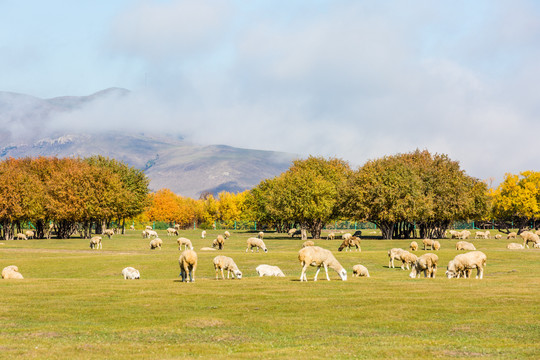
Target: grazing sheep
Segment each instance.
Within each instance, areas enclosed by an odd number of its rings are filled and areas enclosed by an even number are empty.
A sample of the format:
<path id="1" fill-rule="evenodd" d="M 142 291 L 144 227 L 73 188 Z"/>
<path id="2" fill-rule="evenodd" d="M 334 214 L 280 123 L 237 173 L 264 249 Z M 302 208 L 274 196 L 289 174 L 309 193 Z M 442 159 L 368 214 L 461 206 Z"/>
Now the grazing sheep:
<path id="1" fill-rule="evenodd" d="M 151 240 L 149 244 L 151 250 L 154 249 L 159 248 L 161 251 L 163 242 L 160 238 L 155 238 Z"/>
<path id="2" fill-rule="evenodd" d="M 347 272 L 341 265 L 330 251 L 317 246 L 309 246 L 300 250 L 298 258 L 302 266 L 302 271 L 300 281 L 307 281 L 306 271 L 309 266 L 316 266 L 317 270 L 314 277 L 314 281 L 317 281 L 318 273 L 323 265 L 326 273 L 327 280 L 330 281 L 328 274 L 328 267 L 329 267 L 336 271 L 344 282 L 347 280 Z"/>
<path id="3" fill-rule="evenodd" d="M 21 273 L 19 273 L 18 267 L 14 265 L 9 265 L 11 266 L 8 266 L 3 269 L 1 274 L 3 279 L 24 279 Z"/>
<path id="4" fill-rule="evenodd" d="M 33 239 L 35 235 L 34 231 L 30 230 L 27 230 L 25 233 L 25 234 L 28 240 L 29 239 Z"/>
<path id="5" fill-rule="evenodd" d="M 507 235 L 507 239 L 516 239 L 517 237 L 517 233 L 515 232 L 511 232 Z"/>
<path id="6" fill-rule="evenodd" d="M 27 240 L 27 238 L 25 234 L 21 233 L 17 233 L 15 236 L 15 239 L 20 240 Z"/>
<path id="7" fill-rule="evenodd" d="M 540 243 L 540 237 L 534 233 L 527 231 L 525 231 L 520 234 L 524 242 L 523 241 L 523 245 L 529 248 L 528 244 L 529 242 L 533 243 L 533 245 L 537 243 Z"/>
<path id="8" fill-rule="evenodd" d="M 433 242 L 435 242 L 431 239 L 423 239 L 423 250 L 426 250 L 426 247 L 430 246 L 430 250 L 433 250 Z"/>
<path id="9" fill-rule="evenodd" d="M 225 231 L 223 237 L 225 238 L 223 239 L 227 239 L 230 238 L 231 234 L 227 231 Z"/>
<path id="10" fill-rule="evenodd" d="M 242 274 L 232 258 L 226 256 L 220 255 L 221 256 L 216 256 L 213 260 L 214 267 L 216 272 L 216 280 L 219 280 L 218 273 L 219 269 L 222 275 L 222 279 L 224 279 L 224 274 L 223 270 L 227 270 L 227 278 L 228 280 L 231 273 L 233 278 L 242 279 Z"/>
<path id="11" fill-rule="evenodd" d="M 424 277 L 435 278 L 436 273 L 437 269 L 438 260 L 438 256 L 432 253 L 426 253 L 419 257 L 412 267 L 411 272 L 409 275 L 412 278 L 420 277 L 420 275 L 423 271 Z"/>
<path id="12" fill-rule="evenodd" d="M 178 236 L 178 230 L 175 228 L 167 228 L 167 236 L 171 236 L 175 235 Z"/>
<path id="13" fill-rule="evenodd" d="M 140 279 L 140 275 L 139 271 L 132 267 L 127 267 L 122 270 L 122 274 L 125 280 L 130 279 Z"/>
<path id="14" fill-rule="evenodd" d="M 284 273 L 283 273 L 279 267 L 264 264 L 262 265 L 257 266 L 256 271 L 260 277 L 267 276 L 285 277 Z"/>
<path id="15" fill-rule="evenodd" d="M 181 254 L 179 258 L 180 274 L 178 275 L 182 278 L 182 282 L 187 282 L 187 278 L 189 275 L 190 282 L 195 282 L 195 273 L 197 266 L 198 257 L 195 251 L 189 249 L 185 249 Z"/>
<path id="16" fill-rule="evenodd" d="M 507 249 L 524 249 L 524 246 L 522 244 L 514 243 L 510 243 L 507 245 Z"/>
<path id="17" fill-rule="evenodd" d="M 206 235 L 206 231 L 204 229 L 201 233 L 201 238 L 204 239 L 205 239 Z"/>
<path id="18" fill-rule="evenodd" d="M 307 246 L 315 246 L 315 243 L 314 242 L 310 240 L 306 240 L 302 245 L 302 249 L 303 248 Z"/>
<path id="19" fill-rule="evenodd" d="M 289 230 L 288 233 L 293 239 L 295 235 L 299 235 L 300 237 L 301 233 L 301 230 L 293 228 Z"/>
<path id="20" fill-rule="evenodd" d="M 471 233 L 467 230 L 464 230 L 456 233 L 456 238 L 459 239 L 463 240 L 468 239 Z"/>
<path id="21" fill-rule="evenodd" d="M 476 250 L 475 246 L 471 243 L 464 241 L 458 241 L 456 244 L 456 250 Z"/>
<path id="22" fill-rule="evenodd" d="M 432 244 L 432 250 L 438 251 L 439 250 L 441 246 L 439 242 L 439 241 L 434 240 Z"/>
<path id="23" fill-rule="evenodd" d="M 360 239 L 351 236 L 346 239 L 344 239 L 342 243 L 338 249 L 338 251 L 342 251 L 345 247 L 346 249 L 346 251 L 350 251 L 351 247 L 356 247 L 357 252 L 358 251 L 361 251 L 360 244 Z"/>
<path id="24" fill-rule="evenodd" d="M 146 230 L 147 236 L 147 238 L 153 237 L 157 238 L 158 236 L 157 232 L 153 230 Z"/>
<path id="25" fill-rule="evenodd" d="M 501 234 L 497 234 L 493 237 L 496 239 L 501 239 L 502 237 L 502 235 Z"/>
<path id="26" fill-rule="evenodd" d="M 106 229 L 103 231 L 103 235 L 107 235 L 109 239 L 114 235 L 114 230 L 112 229 Z"/>
<path id="27" fill-rule="evenodd" d="M 263 239 L 264 237 L 264 232 L 260 231 L 262 232 L 259 232 L 257 236 L 259 239 Z"/>
<path id="28" fill-rule="evenodd" d="M 147 230 L 153 230 L 153 227 L 148 225 L 144 228 Z"/>
<path id="29" fill-rule="evenodd" d="M 352 274 L 353 276 L 362 277 L 370 277 L 368 270 L 365 266 L 358 264 L 353 266 L 353 270 Z"/>
<path id="30" fill-rule="evenodd" d="M 90 248 L 93 249 L 102 249 L 102 238 L 99 236 L 95 236 L 90 239 Z"/>
<path id="31" fill-rule="evenodd" d="M 204 251 L 216 251 L 216 249 L 211 247 L 203 247 L 199 250 Z"/>
<path id="32" fill-rule="evenodd" d="M 450 234 L 451 238 L 457 238 L 459 232 L 455 230 L 449 230 L 448 233 Z"/>
<path id="33" fill-rule="evenodd" d="M 223 249 L 225 240 L 223 236 L 222 235 L 218 235 L 216 239 L 213 240 L 212 246 L 213 248 L 217 247 L 220 251 L 221 250 Z"/>
<path id="34" fill-rule="evenodd" d="M 446 273 L 447 277 L 450 278 L 456 277 L 459 278 L 463 274 L 465 278 L 470 277 L 472 269 L 476 268 L 477 272 L 476 279 L 482 279 L 483 277 L 484 267 L 486 264 L 487 257 L 483 252 L 479 251 L 474 251 L 463 254 L 458 254 L 453 260 L 449 262 Z"/>
<path id="35" fill-rule="evenodd" d="M 182 250 L 182 246 L 183 244 L 185 249 L 189 249 L 193 250 L 193 246 L 191 241 L 189 239 L 182 237 L 181 237 L 177 239 L 177 243 L 179 247 L 179 250 Z"/>
<path id="36" fill-rule="evenodd" d="M 475 239 L 489 239 L 490 235 L 490 232 L 488 231 L 483 232 L 481 231 L 476 231 L 475 235 Z"/>
<path id="37" fill-rule="evenodd" d="M 326 240 L 334 240 L 335 238 L 335 234 L 332 232 L 328 234 Z"/>
<path id="38" fill-rule="evenodd" d="M 389 263 L 388 267 L 391 268 L 395 268 L 394 261 L 395 260 L 401 260 L 401 254 L 406 250 L 404 250 L 400 248 L 393 248 L 388 251 Z"/>
<path id="39" fill-rule="evenodd" d="M 246 251 L 247 253 L 250 248 L 252 253 L 253 251 L 254 246 L 255 247 L 257 248 L 257 252 L 259 252 L 259 249 L 261 249 L 265 252 L 269 252 L 268 251 L 265 244 L 262 239 L 252 237 L 247 239 L 247 246 Z"/>
<path id="40" fill-rule="evenodd" d="M 416 241 L 412 241 L 410 244 L 410 250 L 413 251 L 417 251 L 418 249 L 418 243 Z"/>
<path id="41" fill-rule="evenodd" d="M 346 240 L 352 237 L 352 234 L 348 233 L 346 233 L 342 235 L 342 239 L 345 240 Z"/>

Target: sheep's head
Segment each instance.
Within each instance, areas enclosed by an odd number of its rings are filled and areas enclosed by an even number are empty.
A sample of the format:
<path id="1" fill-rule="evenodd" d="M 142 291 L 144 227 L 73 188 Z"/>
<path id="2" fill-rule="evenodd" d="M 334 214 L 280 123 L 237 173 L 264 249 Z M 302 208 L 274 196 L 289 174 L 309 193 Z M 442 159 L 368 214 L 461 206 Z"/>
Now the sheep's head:
<path id="1" fill-rule="evenodd" d="M 415 263 L 417 262 L 413 263 L 411 267 L 411 271 L 409 275 L 410 278 L 416 278 L 418 274 L 417 263 Z"/>
<path id="2" fill-rule="evenodd" d="M 448 265 L 447 268 L 447 272 L 446 270 L 445 274 L 449 279 L 452 278 L 457 277 L 458 273 L 456 269 L 456 268 L 455 264 L 453 260 L 451 260 Z"/>
<path id="3" fill-rule="evenodd" d="M 263 249 L 266 254 L 268 251 L 268 249 L 266 247 Z"/>
<path id="4" fill-rule="evenodd" d="M 347 281 L 347 273 L 345 269 L 343 267 L 338 273 L 342 281 Z"/>
<path id="5" fill-rule="evenodd" d="M 242 277 L 242 272 L 239 270 L 235 270 L 234 273 L 237 279 L 241 279 Z"/>

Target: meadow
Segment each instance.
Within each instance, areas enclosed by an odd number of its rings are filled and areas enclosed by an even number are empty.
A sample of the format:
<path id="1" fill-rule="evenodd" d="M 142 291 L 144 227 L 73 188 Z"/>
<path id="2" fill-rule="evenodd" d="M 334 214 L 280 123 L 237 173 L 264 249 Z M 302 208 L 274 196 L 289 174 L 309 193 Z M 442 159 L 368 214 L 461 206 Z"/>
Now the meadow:
<path id="1" fill-rule="evenodd" d="M 308 270 L 308 283 L 299 281 L 301 268 L 297 255 L 303 241 L 289 238 L 284 234 L 268 233 L 264 236 L 269 253 L 245 253 L 246 239 L 255 233 L 234 230 L 223 251 L 204 252 L 197 249 L 209 245 L 220 231 L 209 231 L 206 239 L 200 239 L 200 230 L 187 230 L 179 235 L 191 239 L 199 257 L 195 283 L 179 282 L 177 237 L 167 237 L 164 231 L 158 231 L 164 242 L 163 250 L 151 250 L 138 231 L 103 239 L 103 250 L 90 250 L 88 240 L 78 238 L 59 240 L 0 241 L 0 266 L 17 265 L 25 280 L 0 280 L 2 303 L 0 307 L 0 358 L 18 359 L 173 359 L 179 358 L 286 359 L 395 359 L 428 358 L 468 359 L 472 358 L 511 359 L 540 358 L 540 249 L 506 250 L 508 239 L 470 240 L 488 256 L 484 279 L 447 279 L 444 275 L 446 264 L 458 253 L 454 246 L 457 240 L 443 239 L 439 252 L 439 270 L 435 279 L 409 279 L 407 270 L 389 269 L 387 251 L 393 247 L 408 248 L 409 240 L 362 239 L 362 252 L 336 252 L 341 240 L 315 240 L 315 244 L 331 250 L 348 272 L 348 280 L 344 282 L 329 268 L 331 281 L 327 282 L 322 269 L 317 282 L 313 282 L 315 267 Z M 243 274 L 242 280 L 216 280 L 212 260 L 218 253 L 233 257 Z M 278 265 L 286 274 L 285 278 L 258 278 L 254 268 L 260 264 Z M 120 271 L 127 266 L 132 266 L 141 271 L 141 280 L 124 280 Z M 352 265 L 364 264 L 370 271 L 371 278 L 352 278 Z M 418 255 L 429 251 L 418 250 Z"/>

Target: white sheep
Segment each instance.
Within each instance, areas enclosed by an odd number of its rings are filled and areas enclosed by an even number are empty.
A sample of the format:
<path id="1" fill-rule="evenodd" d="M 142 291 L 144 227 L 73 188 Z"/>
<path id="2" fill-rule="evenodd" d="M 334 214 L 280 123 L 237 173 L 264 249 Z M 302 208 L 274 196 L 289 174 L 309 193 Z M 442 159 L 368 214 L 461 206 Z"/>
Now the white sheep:
<path id="1" fill-rule="evenodd" d="M 144 227 L 146 228 L 144 229 L 149 230 L 153 230 L 153 227 L 148 225 Z"/>
<path id="2" fill-rule="evenodd" d="M 257 236 L 259 239 L 263 239 L 264 237 L 264 232 L 262 231 L 260 231 Z"/>
<path id="3" fill-rule="evenodd" d="M 418 243 L 416 241 L 412 241 L 410 244 L 410 250 L 413 251 L 417 251 L 418 249 Z"/>
<path id="4" fill-rule="evenodd" d="M 185 249 L 189 249 L 193 250 L 193 246 L 191 241 L 189 239 L 182 237 L 181 237 L 177 239 L 177 243 L 179 247 L 179 250 L 183 249 L 182 248 L 182 246 L 183 244 Z"/>
<path id="5" fill-rule="evenodd" d="M 278 266 L 273 266 L 264 264 L 262 265 L 257 266 L 256 271 L 260 277 L 267 276 L 271 276 L 282 277 L 286 276 L 284 274 Z"/>
<path id="6" fill-rule="evenodd" d="M 540 237 L 534 233 L 533 233 L 529 231 L 525 231 L 520 234 L 524 242 L 523 241 L 523 245 L 529 248 L 528 244 L 529 242 L 533 243 L 533 247 L 535 243 L 540 243 Z"/>
<path id="7" fill-rule="evenodd" d="M 497 234 L 493 237 L 496 239 L 501 239 L 502 237 L 502 235 L 501 234 Z"/>
<path id="8" fill-rule="evenodd" d="M 473 251 L 464 254 L 460 254 L 456 256 L 448 263 L 446 274 L 449 279 L 454 277 L 459 278 L 462 274 L 466 278 L 470 276 L 472 269 L 476 268 L 477 272 L 476 279 L 483 279 L 484 266 L 486 265 L 487 256 L 483 252 L 479 251 Z"/>
<path id="9" fill-rule="evenodd" d="M 225 239 L 226 239 L 230 238 L 231 235 L 229 231 L 225 231 L 223 236 L 224 238 Z"/>
<path id="10" fill-rule="evenodd" d="M 221 271 L 222 279 L 224 279 L 224 274 L 223 270 L 227 270 L 227 278 L 228 280 L 231 273 L 233 278 L 242 279 L 242 274 L 238 267 L 235 263 L 233 259 L 226 256 L 220 255 L 213 258 L 213 262 L 216 273 L 216 280 L 220 279 L 218 276 L 218 271 Z"/>
<path id="11" fill-rule="evenodd" d="M 27 238 L 25 234 L 21 233 L 17 233 L 15 236 L 15 239 L 20 240 L 27 240 Z"/>
<path id="12" fill-rule="evenodd" d="M 348 233 L 346 233 L 342 235 L 342 239 L 344 240 L 348 239 L 352 237 L 352 234 Z"/>
<path id="13" fill-rule="evenodd" d="M 262 239 L 252 237 L 247 239 L 247 245 L 246 252 L 251 249 L 251 252 L 253 252 L 253 248 L 255 247 L 257 248 L 257 252 L 259 252 L 259 249 L 262 249 L 265 253 L 268 252 L 268 249 L 267 249 L 265 244 Z"/>
<path id="14" fill-rule="evenodd" d="M 426 253 L 419 257 L 413 265 L 409 277 L 414 278 L 419 277 L 422 272 L 424 273 L 424 277 L 435 278 L 438 262 L 438 256 L 432 253 Z"/>
<path id="15" fill-rule="evenodd" d="M 476 250 L 475 246 L 471 243 L 464 241 L 458 241 L 456 244 L 456 250 Z"/>
<path id="16" fill-rule="evenodd" d="M 426 250 L 426 247 L 430 246 L 430 250 L 433 250 L 433 242 L 435 242 L 431 239 L 423 239 L 422 244 L 423 242 L 423 250 Z"/>
<path id="17" fill-rule="evenodd" d="M 302 248 L 308 246 L 315 246 L 315 243 L 314 242 L 310 240 L 306 240 L 302 245 Z"/>
<path id="18" fill-rule="evenodd" d="M 475 235 L 475 239 L 489 239 L 490 235 L 490 232 L 488 231 L 483 232 L 481 231 L 476 231 Z"/>
<path id="19" fill-rule="evenodd" d="M 158 236 L 157 232 L 153 230 L 146 230 L 146 237 L 149 238 L 153 237 L 157 238 Z"/>
<path id="20" fill-rule="evenodd" d="M 28 240 L 29 239 L 33 239 L 35 235 L 34 231 L 30 230 L 27 230 L 25 233 L 25 234 Z"/>
<path id="21" fill-rule="evenodd" d="M 441 246 L 439 242 L 440 241 L 434 240 L 432 244 L 432 249 L 436 251 L 438 251 L 441 247 Z"/>
<path id="22" fill-rule="evenodd" d="M 178 230 L 175 228 L 167 228 L 167 236 L 171 236 L 175 235 L 178 236 Z"/>
<path id="23" fill-rule="evenodd" d="M 296 232 L 300 230 L 298 230 L 295 228 L 291 228 L 290 230 L 289 228 L 288 234 L 289 236 L 294 237 L 294 235 L 298 235 L 301 233 L 297 232 L 299 233 Z"/>
<path id="24" fill-rule="evenodd" d="M 122 270 L 122 274 L 125 280 L 130 279 L 140 279 L 140 274 L 138 270 L 132 267 L 127 267 Z"/>
<path id="25" fill-rule="evenodd" d="M 154 249 L 159 248 L 161 251 L 163 242 L 160 238 L 155 238 L 151 240 L 149 244 L 151 250 Z"/>
<path id="26" fill-rule="evenodd" d="M 360 239 L 352 236 L 345 239 L 344 239 L 342 243 L 338 249 L 340 252 L 345 248 L 346 251 L 350 251 L 351 247 L 356 247 L 356 251 L 361 251 L 360 243 Z"/>
<path id="27" fill-rule="evenodd" d="M 515 232 L 511 232 L 507 235 L 507 239 L 516 239 L 517 237 L 517 233 Z"/>
<path id="28" fill-rule="evenodd" d="M 335 234 L 332 232 L 330 232 L 327 236 L 326 240 L 334 240 L 335 238 Z"/>
<path id="29" fill-rule="evenodd" d="M 24 279 L 22 275 L 19 271 L 18 267 L 14 265 L 9 265 L 11 266 L 8 266 L 3 269 L 1 274 L 3 279 Z"/>
<path id="30" fill-rule="evenodd" d="M 90 248 L 93 249 L 102 249 L 102 238 L 99 236 L 95 236 L 90 239 Z"/>
<path id="31" fill-rule="evenodd" d="M 206 231 L 204 229 L 201 233 L 201 238 L 204 239 L 205 239 L 206 235 Z"/>
<path id="32" fill-rule="evenodd" d="M 404 267 L 406 265 L 408 271 L 409 265 L 416 261 L 417 259 L 416 255 L 413 254 L 407 251 L 400 248 L 393 248 L 388 251 L 389 263 L 389 268 L 395 268 L 394 261 L 395 260 L 402 261 L 402 265 L 400 269 L 405 270 Z"/>
<path id="33" fill-rule="evenodd" d="M 318 273 L 323 265 L 326 273 L 327 280 L 330 281 L 328 274 L 328 267 L 329 267 L 336 271 L 344 282 L 347 280 L 347 272 L 330 251 L 317 246 L 308 246 L 300 250 L 298 258 L 302 266 L 302 271 L 300 281 L 307 281 L 306 271 L 309 266 L 316 266 L 317 270 L 314 277 L 314 281 L 317 281 Z"/>
<path id="34" fill-rule="evenodd" d="M 107 235 L 109 239 L 114 235 L 114 230 L 112 229 L 106 229 L 103 231 L 103 235 Z"/>
<path id="35" fill-rule="evenodd" d="M 198 258 L 196 252 L 190 249 L 185 249 L 181 254 L 179 258 L 180 274 L 179 276 L 182 278 L 182 282 L 187 282 L 188 275 L 191 283 L 195 281 L 195 273 L 197 266 Z"/>
<path id="36" fill-rule="evenodd" d="M 507 245 L 507 249 L 524 249 L 524 246 L 522 244 L 514 243 L 510 243 Z"/>
<path id="37" fill-rule="evenodd" d="M 463 231 L 458 232 L 456 238 L 459 239 L 464 240 L 469 238 L 471 233 L 467 230 L 463 230 Z"/>
<path id="38" fill-rule="evenodd" d="M 223 236 L 222 235 L 218 235 L 216 239 L 213 240 L 212 247 L 216 248 L 217 246 L 218 250 L 222 250 L 224 246 L 225 240 Z"/>
<path id="39" fill-rule="evenodd" d="M 353 270 L 352 274 L 353 276 L 362 277 L 370 277 L 368 270 L 365 266 L 358 264 L 353 266 Z"/>

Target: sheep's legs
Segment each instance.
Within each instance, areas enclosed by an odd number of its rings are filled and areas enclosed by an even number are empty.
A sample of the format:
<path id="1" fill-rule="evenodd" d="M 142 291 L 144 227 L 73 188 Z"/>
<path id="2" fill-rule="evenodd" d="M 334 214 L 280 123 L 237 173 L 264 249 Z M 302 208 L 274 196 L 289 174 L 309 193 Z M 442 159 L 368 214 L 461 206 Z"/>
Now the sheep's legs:
<path id="1" fill-rule="evenodd" d="M 314 281 L 317 281 L 318 273 L 319 275 L 320 269 L 322 267 L 318 266 L 316 273 L 314 277 Z"/>
<path id="2" fill-rule="evenodd" d="M 307 277 L 306 275 L 307 267 L 310 265 L 306 263 L 306 264 L 303 265 L 302 272 L 301 274 L 300 281 L 307 281 Z"/>
<path id="3" fill-rule="evenodd" d="M 330 280 L 328 273 L 328 268 L 326 264 L 324 264 L 324 268 L 326 273 L 326 277 L 329 282 Z"/>

